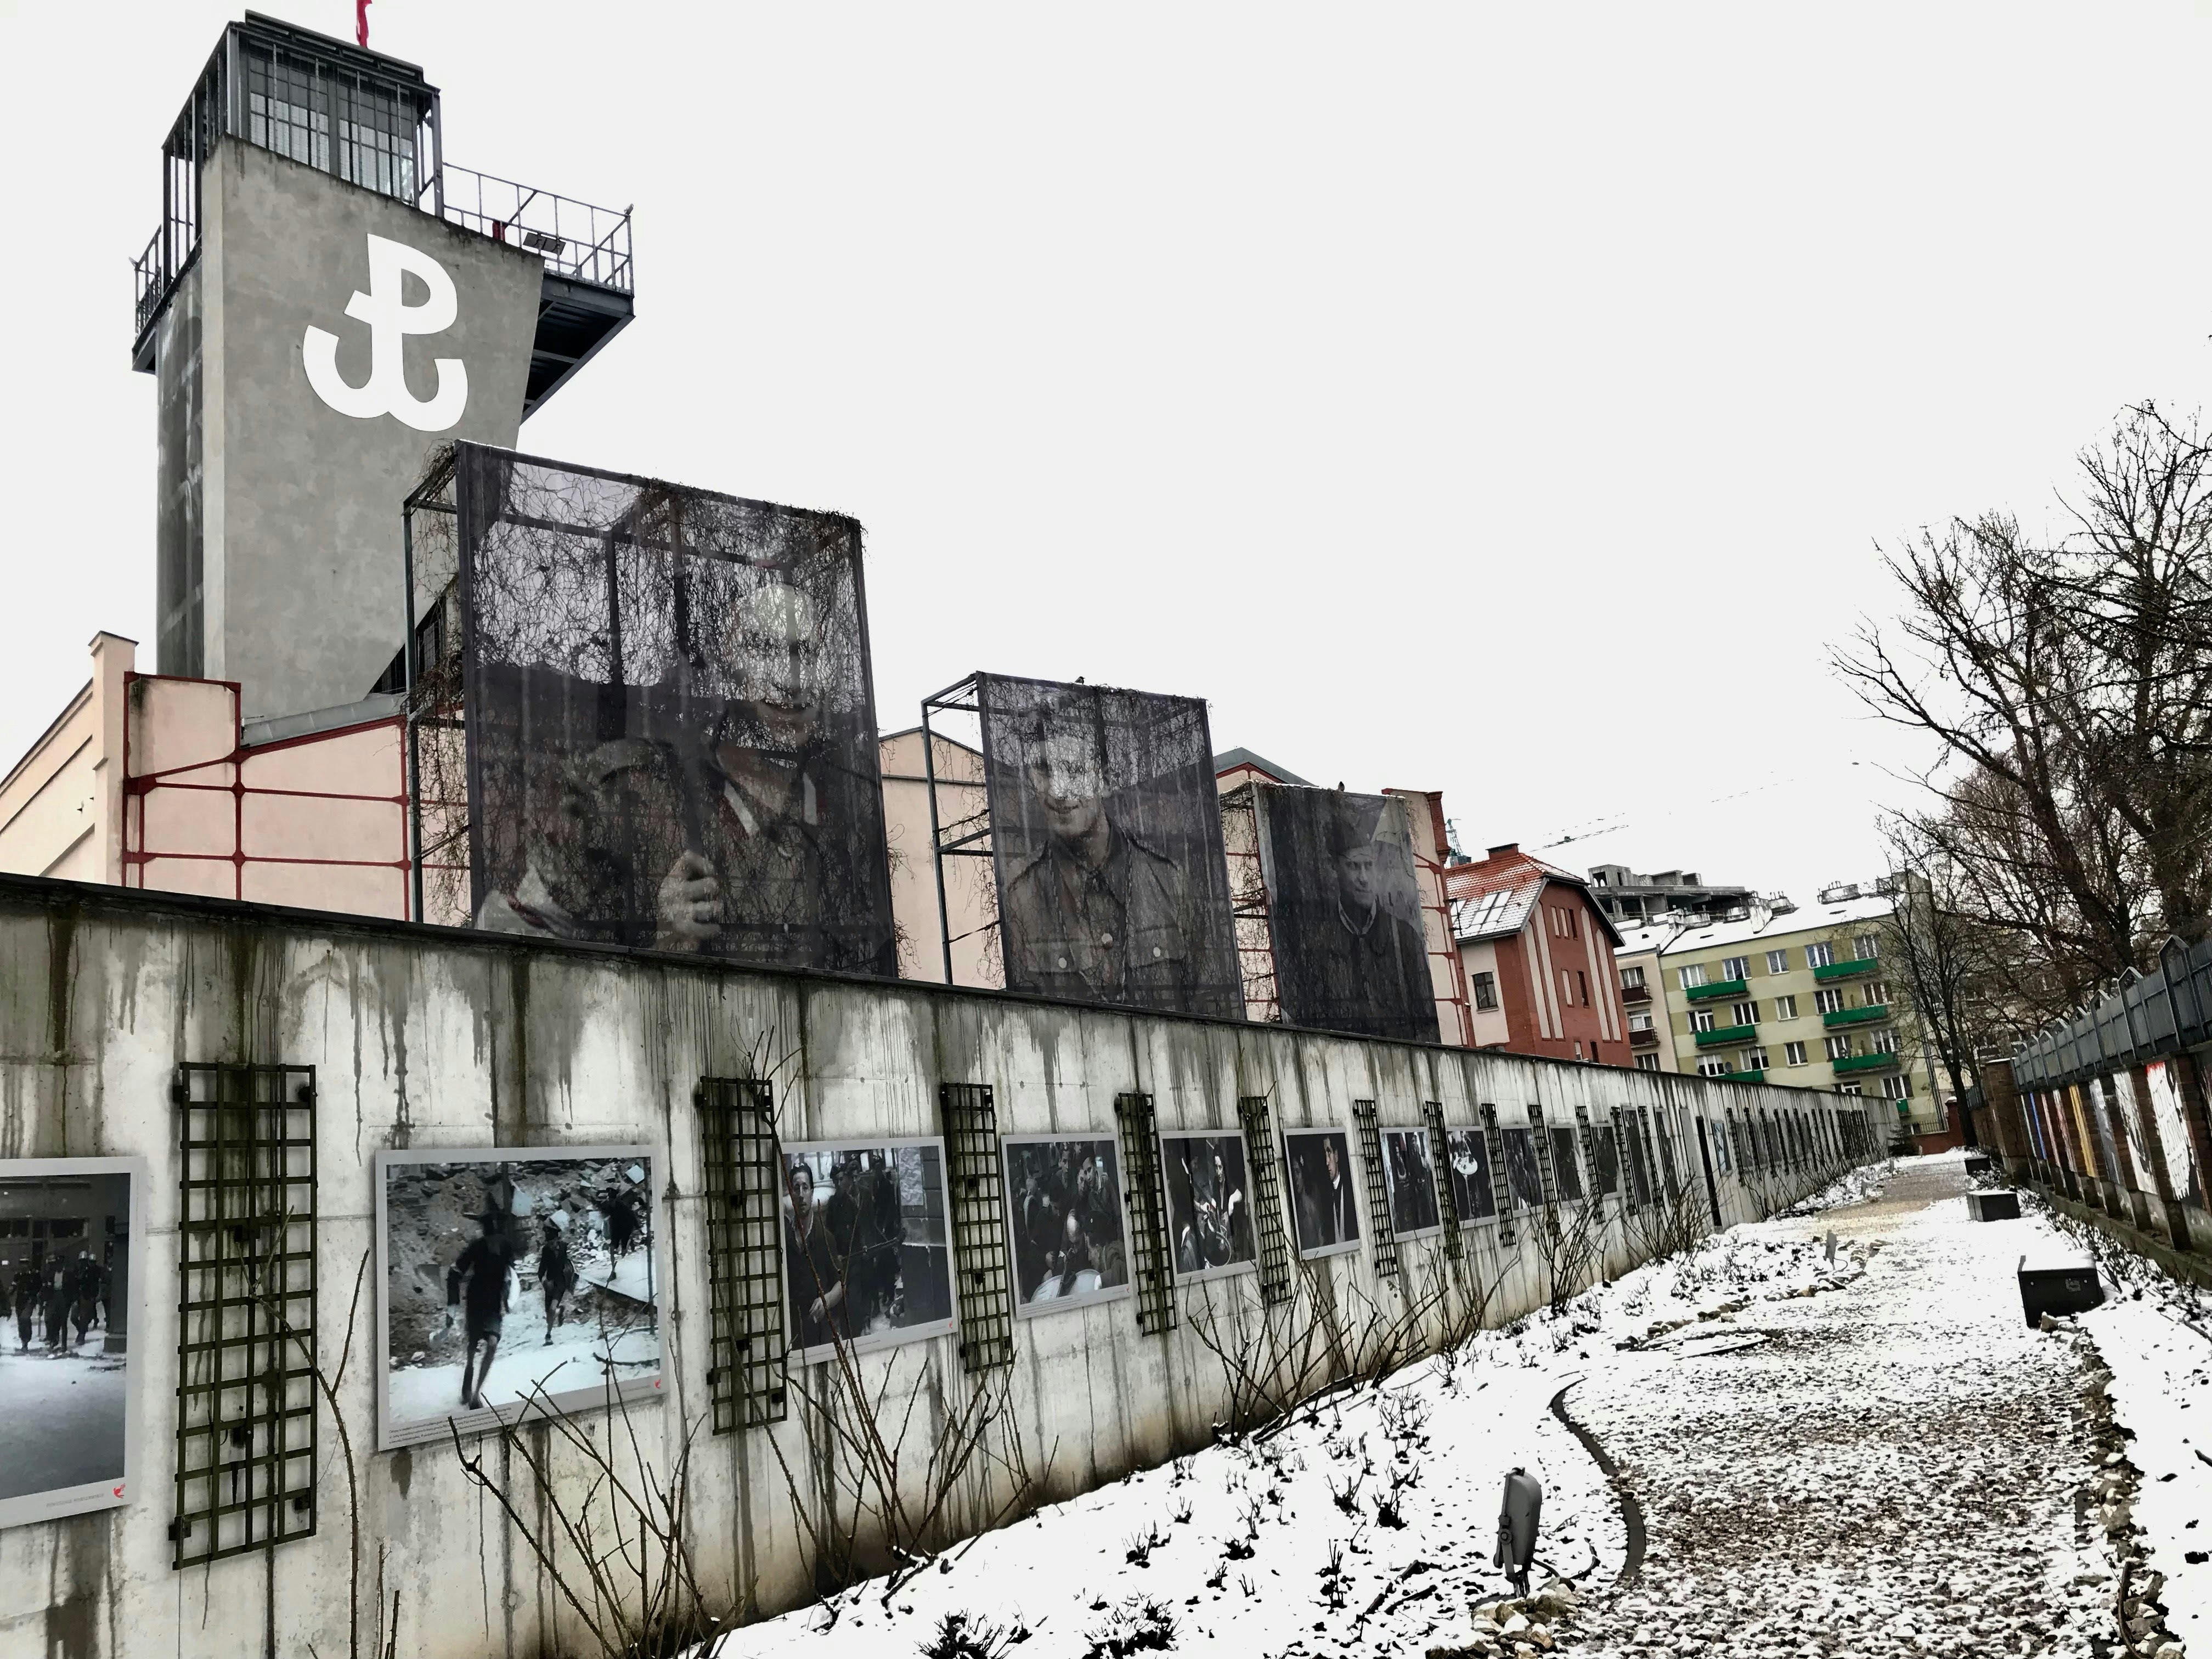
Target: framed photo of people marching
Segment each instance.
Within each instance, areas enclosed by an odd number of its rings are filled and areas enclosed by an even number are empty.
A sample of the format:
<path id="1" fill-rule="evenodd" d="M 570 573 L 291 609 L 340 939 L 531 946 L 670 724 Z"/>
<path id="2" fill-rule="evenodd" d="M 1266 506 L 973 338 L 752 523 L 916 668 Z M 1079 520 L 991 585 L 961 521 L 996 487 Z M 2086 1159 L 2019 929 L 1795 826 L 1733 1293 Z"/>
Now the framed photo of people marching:
<path id="1" fill-rule="evenodd" d="M 142 1325 L 147 1165 L 137 1157 L 0 1160 L 0 1288 L 8 1316 L 0 1325 L 0 1528 L 125 1505 L 136 1492 L 139 1469 L 138 1403 L 142 1375 L 130 1338 Z"/>
<path id="2" fill-rule="evenodd" d="M 1112 1136 L 1048 1133 L 1005 1136 L 1001 1142 L 1006 1222 L 1013 1266 L 1015 1313 L 1030 1317 L 1118 1299 L 1132 1294 L 1119 1147 Z"/>
<path id="3" fill-rule="evenodd" d="M 1418 1238 L 1442 1232 L 1442 1217 L 1428 1131 L 1424 1127 L 1382 1128 L 1380 1133 L 1387 1192 L 1394 1234 L 1400 1239 Z"/>
<path id="4" fill-rule="evenodd" d="M 663 1352 L 657 1302 L 665 1270 L 659 1254 L 658 1153 L 642 1145 L 576 1147 L 463 1148 L 377 1152 L 374 1162 L 378 1263 L 379 1445 L 383 1449 L 483 1431 L 533 1411 L 582 1411 L 657 1395 L 662 1384 Z"/>
<path id="5" fill-rule="evenodd" d="M 1301 1259 L 1316 1259 L 1358 1249 L 1362 1232 L 1358 1183 L 1346 1131 L 1339 1128 L 1285 1129 L 1283 1137 L 1296 1246 Z"/>
<path id="6" fill-rule="evenodd" d="M 1163 1131 L 1159 1137 L 1171 1258 L 1177 1283 L 1200 1282 L 1257 1270 L 1257 1248 L 1246 1143 L 1238 1131 Z"/>
<path id="7" fill-rule="evenodd" d="M 784 1254 L 787 1286 L 788 1358 L 800 1364 L 830 1359 L 842 1348 L 856 1354 L 952 1333 L 956 1314 L 944 1143 L 940 1139 L 868 1139 L 785 1145 L 783 1148 Z"/>

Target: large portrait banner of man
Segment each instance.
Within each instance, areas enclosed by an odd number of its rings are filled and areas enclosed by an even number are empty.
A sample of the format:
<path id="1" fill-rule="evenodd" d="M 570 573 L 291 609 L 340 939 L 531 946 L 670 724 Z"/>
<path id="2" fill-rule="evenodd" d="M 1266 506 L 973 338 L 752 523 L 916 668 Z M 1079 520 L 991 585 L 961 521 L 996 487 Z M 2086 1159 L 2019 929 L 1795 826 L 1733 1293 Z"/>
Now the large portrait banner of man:
<path id="1" fill-rule="evenodd" d="M 658 1395 L 662 1380 L 656 1153 L 644 1146 L 378 1152 L 374 1157 L 378 1298 L 380 1450 L 472 1432 L 543 1410 L 581 1411 Z"/>
<path id="2" fill-rule="evenodd" d="M 975 678 L 999 902 L 999 924 L 1006 988 L 1066 1000 L 1240 1019 L 1244 1006 L 1235 950 L 1210 732 L 1202 700 L 980 674 Z"/>
<path id="3" fill-rule="evenodd" d="M 1285 1020 L 1296 1025 L 1432 1043 L 1438 1042 L 1438 1019 L 1420 907 L 1420 881 L 1404 800 L 1321 788 L 1259 784 L 1254 786 L 1278 988 Z"/>
<path id="4" fill-rule="evenodd" d="M 462 445 L 456 459 L 471 914 L 480 928 L 718 957 L 758 965 L 896 975 L 896 965 L 858 524 L 850 520 Z"/>
<path id="5" fill-rule="evenodd" d="M 790 1361 L 805 1364 L 887 1347 L 950 1334 L 956 1323 L 947 1188 L 941 1139 L 905 1139 L 792 1144 L 782 1147 L 784 1245 Z"/>

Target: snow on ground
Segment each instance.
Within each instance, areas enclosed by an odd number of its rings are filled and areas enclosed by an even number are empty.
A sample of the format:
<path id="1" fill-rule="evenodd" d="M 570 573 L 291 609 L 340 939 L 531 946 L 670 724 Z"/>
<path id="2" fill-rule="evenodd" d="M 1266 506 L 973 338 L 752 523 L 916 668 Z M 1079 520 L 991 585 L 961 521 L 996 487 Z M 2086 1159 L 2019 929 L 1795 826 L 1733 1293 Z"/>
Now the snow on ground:
<path id="1" fill-rule="evenodd" d="M 122 1479 L 128 1397 L 124 1357 L 104 1357 L 105 1333 L 95 1331 L 72 1352 L 53 1356 L 40 1343 L 26 1353 L 15 1348 L 12 1328 L 0 1350 L 0 1499 Z"/>
<path id="2" fill-rule="evenodd" d="M 2096 1231 L 2037 1206 L 2037 1210 L 2097 1256 L 2106 1278 L 2107 1302 L 2075 1320 L 2112 1373 L 2108 1389 L 2118 1419 L 2132 1433 L 2126 1458 L 2141 1476 L 2132 1510 L 2147 1567 L 2159 1576 L 2151 1592 L 2166 1608 L 2165 1626 L 2192 1654 L 2212 1655 L 2212 1298 Z"/>
<path id="3" fill-rule="evenodd" d="M 1682 1343 L 1729 1311 L 1850 1285 L 1865 1270 L 1864 1255 L 1844 1250 L 1832 1267 L 1813 1242 L 1772 1236 L 1772 1224 L 1713 1238 L 1687 1260 L 1650 1266 L 1577 1300 L 1560 1321 L 1544 1316 L 1480 1335 L 1457 1354 L 1409 1366 L 1381 1389 L 1342 1398 L 1269 1439 L 1216 1447 L 1069 1501 L 973 1543 L 900 1589 L 886 1607 L 880 1583 L 724 1638 L 715 1659 L 864 1659 L 915 1650 L 952 1613 L 1025 1636 L 1022 1659 L 1085 1659 L 1102 1638 L 1143 1625 L 1148 1601 L 1175 1623 L 1174 1652 L 1293 1656 L 1399 1655 L 1466 1641 L 1474 1631 L 1474 1603 L 1506 1593 L 1504 1577 L 1489 1565 L 1504 1475 L 1526 1467 L 1546 1487 L 1538 1571 L 1608 1582 L 1625 1563 L 1626 1532 L 1602 1474 L 1548 1407 L 1563 1389 L 1573 1411 L 1589 1380 L 1614 1364 L 1620 1345 Z M 1856 1197 L 1863 1181 L 1831 1196 Z"/>

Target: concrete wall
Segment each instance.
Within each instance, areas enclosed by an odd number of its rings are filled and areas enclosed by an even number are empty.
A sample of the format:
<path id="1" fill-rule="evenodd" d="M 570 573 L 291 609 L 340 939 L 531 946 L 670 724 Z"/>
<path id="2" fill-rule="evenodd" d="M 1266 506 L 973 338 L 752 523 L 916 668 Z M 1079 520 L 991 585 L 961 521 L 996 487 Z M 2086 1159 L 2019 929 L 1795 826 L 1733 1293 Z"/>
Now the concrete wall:
<path id="1" fill-rule="evenodd" d="M 939 1083 L 993 1085 L 1002 1132 L 1112 1127 L 1116 1094 L 1151 1092 L 1163 1127 L 1235 1126 L 1239 1097 L 1269 1095 L 1278 1126 L 1351 1125 L 1353 1100 L 1375 1100 L 1384 1124 L 1419 1124 L 1425 1100 L 1463 1126 L 1488 1104 L 1505 1123 L 1638 1111 L 1673 1136 L 1672 1161 L 1707 1222 L 1697 1121 L 1725 1143 L 1728 1112 L 1847 1110 L 1838 1097 L 1243 1024 L 1090 1010 L 998 993 L 742 971 L 716 964 L 101 888 L 0 878 L 0 1156 L 140 1154 L 151 1162 L 147 1311 L 137 1346 L 150 1463 L 130 1508 L 0 1532 L 0 1650 L 67 1655 L 344 1652 L 349 1510 L 342 1466 L 325 1458 L 316 1536 L 182 1573 L 169 1565 L 176 1346 L 178 1178 L 172 1068 L 188 1059 L 313 1064 L 318 1069 L 319 1350 L 326 1366 L 343 1349 L 353 1269 L 371 1245 L 371 1157 L 378 1149 L 649 1142 L 665 1156 L 666 1396 L 630 1419 L 654 1460 L 696 1428 L 689 1493 L 702 1581 L 732 1607 L 772 1611 L 806 1600 L 809 1580 L 777 1457 L 809 1468 L 805 1423 L 710 1436 L 699 1136 L 690 1096 L 701 1075 L 747 1075 L 754 1055 L 770 1054 L 783 1137 L 939 1133 Z M 401 1651 L 429 1656 L 537 1655 L 542 1642 L 582 1651 L 523 1543 L 468 1484 L 450 1446 L 374 1455 L 372 1368 L 358 1352 L 339 1396 L 360 1467 L 366 1606 L 402 1593 Z M 1259 1317 L 1250 1277 L 1181 1290 L 1182 1323 L 1166 1335 L 1140 1336 L 1129 1300 L 1014 1322 L 1013 1409 L 1033 1462 L 1057 1444 L 1048 1489 L 1066 1495 L 1206 1442 L 1224 1403 L 1224 1368 L 1191 1328 L 1201 1298 Z M 1401 1279 L 1377 1278 L 1371 1243 L 1316 1265 L 1315 1293 L 1340 1307 L 1390 1310 L 1440 1271 L 1437 1241 L 1404 1243 Z M 1513 1246 L 1493 1220 L 1464 1234 L 1476 1273 L 1498 1284 L 1493 1321 L 1532 1306 L 1542 1291 L 1525 1224 Z M 1833 1154 L 1759 1177 L 1732 1158 L 1712 1189 L 1727 1221 L 1761 1215 L 1820 1184 L 1841 1163 Z M 920 1377 L 934 1415 L 967 1395 L 953 1335 L 861 1360 L 899 1392 Z M 1627 1267 L 1643 1236 L 1613 1199 L 1603 1206 L 1609 1269 Z M 979 1480 L 967 1516 L 997 1501 Z"/>
<path id="2" fill-rule="evenodd" d="M 496 242 L 248 143 L 222 141 L 205 167 L 201 254 L 157 332 L 160 655 L 161 672 L 239 681 L 247 719 L 344 704 L 365 696 L 398 648 L 403 628 L 401 504 L 435 447 L 459 438 L 514 447 L 519 432 L 544 268 L 538 254 Z M 454 281 L 459 310 L 450 329 L 405 337 L 406 381 L 416 398 L 428 398 L 437 385 L 434 358 L 457 358 L 466 366 L 470 393 L 459 422 L 435 434 L 416 430 L 388 414 L 362 419 L 338 413 L 311 388 L 301 356 L 310 325 L 337 334 L 339 374 L 355 387 L 369 379 L 370 329 L 346 314 L 353 294 L 371 289 L 366 238 L 372 233 L 431 255 Z M 406 301 L 421 302 L 421 285 L 410 280 Z"/>

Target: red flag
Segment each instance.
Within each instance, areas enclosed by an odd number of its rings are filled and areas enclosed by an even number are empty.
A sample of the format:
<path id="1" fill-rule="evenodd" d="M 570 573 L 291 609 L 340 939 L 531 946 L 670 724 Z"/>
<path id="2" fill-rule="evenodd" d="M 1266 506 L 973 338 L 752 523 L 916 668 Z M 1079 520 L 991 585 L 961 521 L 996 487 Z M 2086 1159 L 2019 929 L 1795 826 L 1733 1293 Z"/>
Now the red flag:
<path id="1" fill-rule="evenodd" d="M 356 0 L 357 42 L 362 47 L 366 48 L 368 43 L 368 8 L 373 0 Z"/>

